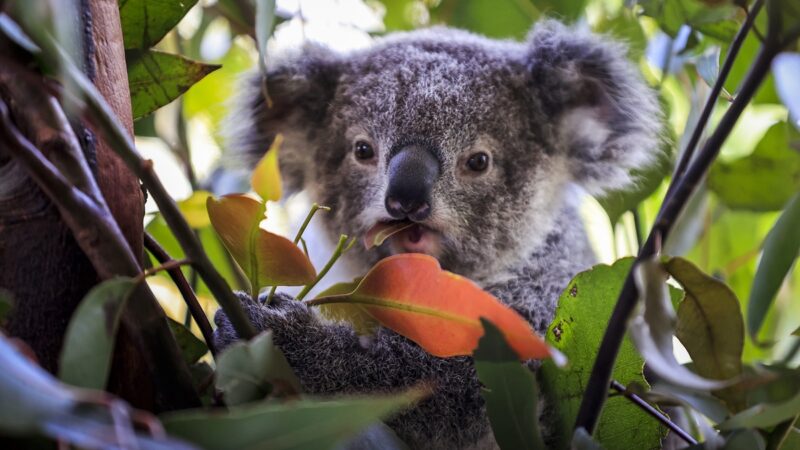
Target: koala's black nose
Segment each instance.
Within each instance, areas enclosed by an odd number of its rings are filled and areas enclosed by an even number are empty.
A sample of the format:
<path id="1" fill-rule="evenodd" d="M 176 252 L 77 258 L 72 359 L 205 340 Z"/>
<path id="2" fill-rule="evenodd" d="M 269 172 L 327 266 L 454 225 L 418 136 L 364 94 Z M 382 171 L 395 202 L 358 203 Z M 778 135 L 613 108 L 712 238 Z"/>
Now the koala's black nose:
<path id="1" fill-rule="evenodd" d="M 439 162 L 432 152 L 419 145 L 414 144 L 404 147 L 389 160 L 388 169 L 388 175 L 389 185 L 386 193 L 385 204 L 386 209 L 392 218 L 399 219 L 408 218 L 415 221 L 420 221 L 430 216 L 431 212 L 431 201 L 430 197 L 433 186 L 440 173 L 440 167 Z"/>

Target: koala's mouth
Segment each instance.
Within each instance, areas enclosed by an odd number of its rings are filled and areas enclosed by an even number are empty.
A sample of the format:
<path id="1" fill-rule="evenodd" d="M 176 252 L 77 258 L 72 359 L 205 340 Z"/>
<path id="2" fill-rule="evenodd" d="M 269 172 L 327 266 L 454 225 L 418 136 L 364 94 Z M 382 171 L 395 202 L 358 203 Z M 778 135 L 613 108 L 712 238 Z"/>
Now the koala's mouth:
<path id="1" fill-rule="evenodd" d="M 385 236 L 385 243 L 392 254 L 403 253 L 422 253 L 437 257 L 441 252 L 441 234 L 437 231 L 425 225 L 405 219 L 407 220 L 397 220 L 381 221 L 375 224 L 366 234 L 365 240 L 369 248 L 376 236 Z"/>

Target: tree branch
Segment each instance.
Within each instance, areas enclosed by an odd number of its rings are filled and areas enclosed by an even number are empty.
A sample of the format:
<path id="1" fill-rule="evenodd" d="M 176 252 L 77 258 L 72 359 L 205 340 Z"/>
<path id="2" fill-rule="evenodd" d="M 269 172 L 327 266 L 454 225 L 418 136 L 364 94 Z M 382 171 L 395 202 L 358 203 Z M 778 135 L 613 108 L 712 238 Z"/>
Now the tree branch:
<path id="1" fill-rule="evenodd" d="M 672 421 L 665 415 L 649 404 L 639 396 L 627 390 L 625 386 L 613 379 L 611 383 L 611 388 L 621 394 L 626 398 L 674 432 L 682 439 L 690 445 L 696 445 L 698 442 L 689 434 Z"/>
<path id="2" fill-rule="evenodd" d="M 756 17 L 763 6 L 765 0 L 757 0 L 747 12 L 745 20 L 735 36 L 729 48 L 728 53 L 701 113 L 696 123 L 691 136 L 679 160 L 673 175 L 673 179 L 678 179 L 683 175 L 691 160 L 704 130 L 716 104 L 717 99 L 722 91 L 725 82 L 732 68 L 739 51 L 752 27 Z M 664 198 L 671 196 L 675 185 L 673 182 Z"/>
<path id="3" fill-rule="evenodd" d="M 216 358 L 217 352 L 213 339 L 213 330 L 208 320 L 202 307 L 199 303 L 193 290 L 179 267 L 175 267 L 167 271 L 173 281 L 184 299 L 188 309 L 198 326 L 212 355 Z M 159 244 L 150 234 L 145 232 L 144 237 L 144 244 L 146 249 L 162 264 L 166 264 L 171 261 L 175 261 Z"/>
<path id="4" fill-rule="evenodd" d="M 639 298 L 632 274 L 634 269 L 639 262 L 656 254 L 657 242 L 667 238 L 677 218 L 691 195 L 716 157 L 722 145 L 743 111 L 770 70 L 770 63 L 781 48 L 768 39 L 759 52 L 750 71 L 743 82 L 740 92 L 699 154 L 682 177 L 673 178 L 673 194 L 665 198 L 652 230 L 627 276 L 599 348 L 592 372 L 588 381 L 576 420 L 575 429 L 582 427 L 592 434 L 607 396 L 607 388 L 610 384 L 612 370 L 630 318 Z M 712 97 L 707 101 L 716 101 Z"/>

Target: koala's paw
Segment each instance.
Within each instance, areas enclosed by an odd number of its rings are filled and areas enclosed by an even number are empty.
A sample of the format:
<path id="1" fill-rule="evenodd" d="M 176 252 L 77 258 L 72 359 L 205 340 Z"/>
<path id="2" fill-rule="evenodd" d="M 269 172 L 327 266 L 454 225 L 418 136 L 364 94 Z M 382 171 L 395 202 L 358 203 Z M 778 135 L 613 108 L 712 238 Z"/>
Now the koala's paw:
<path id="1" fill-rule="evenodd" d="M 246 315 L 255 328 L 259 331 L 270 330 L 280 333 L 284 330 L 300 326 L 312 320 L 313 316 L 305 304 L 286 294 L 280 293 L 276 294 L 269 305 L 264 304 L 266 293 L 256 303 L 249 295 L 243 292 L 237 292 L 236 294 Z M 240 339 L 224 310 L 219 309 L 214 318 L 217 328 L 214 333 L 214 340 L 218 349 L 222 350 L 234 342 Z"/>

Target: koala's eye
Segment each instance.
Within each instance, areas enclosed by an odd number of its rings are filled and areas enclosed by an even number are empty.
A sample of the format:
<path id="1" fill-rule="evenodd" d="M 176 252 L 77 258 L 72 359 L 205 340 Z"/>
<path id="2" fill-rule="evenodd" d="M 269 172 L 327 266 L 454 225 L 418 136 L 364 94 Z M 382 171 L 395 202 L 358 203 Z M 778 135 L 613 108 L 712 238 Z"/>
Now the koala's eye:
<path id="1" fill-rule="evenodd" d="M 471 155 L 467 161 L 467 167 L 471 170 L 476 172 L 480 172 L 485 171 L 488 167 L 490 159 L 488 154 L 481 152 Z"/>
<path id="2" fill-rule="evenodd" d="M 368 160 L 374 157 L 375 155 L 373 148 L 370 144 L 364 141 L 356 141 L 354 148 L 354 153 L 355 157 L 359 160 Z"/>

